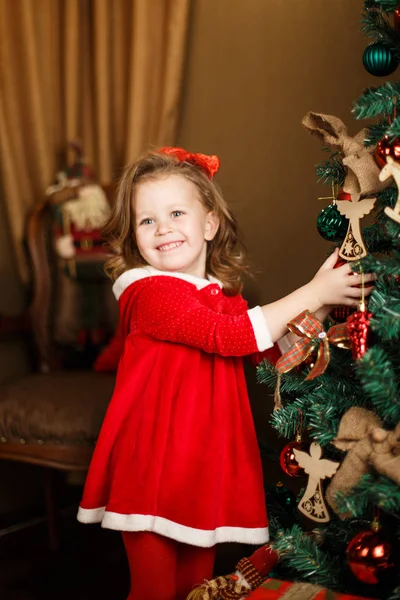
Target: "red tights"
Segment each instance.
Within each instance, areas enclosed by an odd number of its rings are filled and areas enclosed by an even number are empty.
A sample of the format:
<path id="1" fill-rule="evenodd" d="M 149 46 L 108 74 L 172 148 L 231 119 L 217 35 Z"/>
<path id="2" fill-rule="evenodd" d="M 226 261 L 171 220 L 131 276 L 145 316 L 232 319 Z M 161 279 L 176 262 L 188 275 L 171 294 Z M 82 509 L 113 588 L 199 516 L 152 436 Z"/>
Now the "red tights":
<path id="1" fill-rule="evenodd" d="M 130 592 L 127 600 L 185 600 L 190 591 L 205 580 L 212 579 L 216 548 L 203 548 L 192 546 L 149 532 L 122 532 L 123 540 L 129 564 L 131 585 Z"/>

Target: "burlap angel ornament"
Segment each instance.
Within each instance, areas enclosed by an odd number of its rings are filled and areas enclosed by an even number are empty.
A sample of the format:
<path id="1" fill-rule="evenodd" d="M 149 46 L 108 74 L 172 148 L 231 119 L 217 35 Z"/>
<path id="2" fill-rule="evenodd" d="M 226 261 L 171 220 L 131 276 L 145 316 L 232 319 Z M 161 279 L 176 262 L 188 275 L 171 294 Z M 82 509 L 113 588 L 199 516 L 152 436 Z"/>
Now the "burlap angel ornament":
<path id="1" fill-rule="evenodd" d="M 358 483 L 362 476 L 370 471 L 371 467 L 381 474 L 391 479 L 400 485 L 400 421 L 395 429 L 390 431 L 382 428 L 382 424 L 378 416 L 369 410 L 359 407 L 352 407 L 344 415 L 341 420 L 337 436 L 333 443 L 339 450 L 349 451 L 326 491 L 326 498 L 331 507 L 337 512 L 342 519 L 349 517 L 350 513 L 339 513 L 334 499 L 336 492 L 348 493 Z"/>
<path id="2" fill-rule="evenodd" d="M 388 184 L 379 180 L 379 174 L 380 170 L 373 157 L 374 147 L 365 147 L 364 142 L 367 132 L 366 128 L 362 129 L 358 134 L 353 137 L 348 134 L 346 126 L 339 118 L 329 115 L 308 112 L 303 119 L 302 123 L 306 130 L 318 137 L 323 144 L 341 153 L 343 165 L 348 168 L 343 187 L 343 191 L 351 195 L 351 200 L 336 200 L 336 204 L 340 213 L 349 219 L 348 230 L 339 252 L 340 256 L 347 261 L 356 260 L 366 256 L 367 252 L 360 228 L 360 219 L 370 213 L 373 208 L 377 194 L 385 188 Z"/>

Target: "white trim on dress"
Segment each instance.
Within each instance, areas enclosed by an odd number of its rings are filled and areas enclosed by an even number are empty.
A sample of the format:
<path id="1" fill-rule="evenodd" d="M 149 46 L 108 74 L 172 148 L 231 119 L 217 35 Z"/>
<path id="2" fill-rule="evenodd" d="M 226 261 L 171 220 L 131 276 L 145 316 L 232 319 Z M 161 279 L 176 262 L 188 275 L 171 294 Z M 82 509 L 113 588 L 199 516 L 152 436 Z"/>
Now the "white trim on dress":
<path id="1" fill-rule="evenodd" d="M 195 285 L 198 290 L 212 284 L 217 284 L 221 288 L 223 287 L 221 281 L 210 275 L 207 279 L 188 274 L 177 272 L 172 272 L 162 271 L 150 266 L 145 266 L 147 267 L 130 269 L 126 271 L 117 278 L 112 287 L 116 299 L 118 300 L 124 291 L 133 283 L 142 279 L 156 275 L 157 276 L 168 276 L 180 279 L 186 281 Z"/>
<path id="2" fill-rule="evenodd" d="M 205 530 L 188 527 L 159 516 L 134 514 L 124 514 L 106 511 L 105 507 L 94 509 L 84 509 L 79 506 L 77 520 L 85 524 L 100 522 L 103 528 L 122 531 L 150 531 L 186 544 L 202 547 L 211 547 L 219 543 L 234 542 L 259 545 L 267 543 L 269 539 L 268 527 L 263 528 L 219 527 L 214 530 Z"/>
<path id="3" fill-rule="evenodd" d="M 256 306 L 247 311 L 249 317 L 253 328 L 256 341 L 258 349 L 261 353 L 274 345 L 262 310 L 260 306 Z"/>

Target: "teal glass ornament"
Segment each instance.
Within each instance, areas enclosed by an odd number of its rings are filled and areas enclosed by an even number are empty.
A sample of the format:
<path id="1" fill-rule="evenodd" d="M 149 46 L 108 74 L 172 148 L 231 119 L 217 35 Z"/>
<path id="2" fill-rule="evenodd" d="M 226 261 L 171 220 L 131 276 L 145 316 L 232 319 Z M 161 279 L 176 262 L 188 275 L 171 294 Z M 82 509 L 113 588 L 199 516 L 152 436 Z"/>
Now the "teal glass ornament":
<path id="1" fill-rule="evenodd" d="M 375 42 L 369 45 L 368 45 L 363 54 L 362 61 L 365 68 L 370 74 L 381 77 L 389 75 L 395 71 L 398 65 L 398 62 L 390 48 L 381 42 Z"/>
<path id="2" fill-rule="evenodd" d="M 337 208 L 336 204 L 331 204 L 320 212 L 317 218 L 317 229 L 322 238 L 330 242 L 338 242 L 343 240 L 347 231 L 349 222 L 347 218 L 340 214 Z"/>

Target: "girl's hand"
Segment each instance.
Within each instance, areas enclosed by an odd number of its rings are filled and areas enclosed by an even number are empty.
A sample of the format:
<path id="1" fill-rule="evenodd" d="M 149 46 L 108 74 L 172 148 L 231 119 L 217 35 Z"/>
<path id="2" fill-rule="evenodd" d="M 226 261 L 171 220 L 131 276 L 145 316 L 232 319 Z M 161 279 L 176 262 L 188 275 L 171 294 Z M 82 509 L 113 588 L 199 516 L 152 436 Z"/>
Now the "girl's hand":
<path id="1" fill-rule="evenodd" d="M 354 286 L 361 286 L 362 280 L 366 283 L 376 280 L 376 274 L 365 274 L 363 275 L 354 273 L 348 263 L 334 269 L 338 259 L 338 249 L 336 249 L 325 261 L 309 284 L 321 306 L 332 305 L 340 305 L 357 306 L 362 296 L 362 288 Z M 364 287 L 364 297 L 370 295 L 373 290 L 373 286 Z"/>
<path id="2" fill-rule="evenodd" d="M 354 286 L 360 285 L 362 280 L 361 275 L 353 274 L 349 264 L 334 268 L 338 258 L 338 250 L 334 251 L 323 264 L 311 281 L 283 298 L 267 305 L 261 307 L 272 341 L 276 341 L 287 333 L 287 324 L 303 311 L 307 309 L 311 312 L 316 313 L 321 322 L 329 312 L 329 306 L 340 305 L 357 306 L 362 296 L 362 289 Z M 367 274 L 363 276 L 365 284 L 375 280 L 376 276 L 372 274 Z M 368 296 L 372 292 L 373 286 L 364 289 L 364 296 Z"/>

